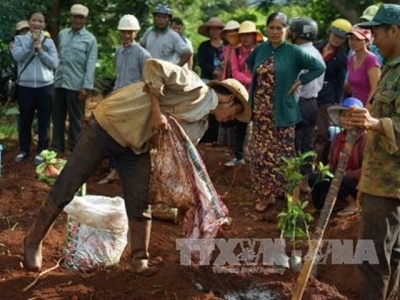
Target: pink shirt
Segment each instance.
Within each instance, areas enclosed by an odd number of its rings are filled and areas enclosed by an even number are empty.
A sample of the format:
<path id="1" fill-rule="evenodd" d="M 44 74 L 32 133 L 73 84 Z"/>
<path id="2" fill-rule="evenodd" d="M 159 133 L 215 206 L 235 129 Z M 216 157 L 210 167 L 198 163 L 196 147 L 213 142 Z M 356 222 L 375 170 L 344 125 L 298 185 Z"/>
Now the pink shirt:
<path id="1" fill-rule="evenodd" d="M 247 90 L 249 90 L 252 77 L 252 73 L 250 69 L 249 69 L 247 65 L 246 60 L 249 54 L 253 51 L 254 47 L 248 51 L 242 46 L 239 46 L 236 50 L 232 52 L 231 60 L 232 76 L 233 78 L 238 80 L 240 82 L 245 86 Z"/>
<path id="2" fill-rule="evenodd" d="M 348 81 L 351 87 L 352 91 L 352 96 L 362 101 L 364 105 L 366 105 L 371 88 L 368 75 L 368 71 L 373 67 L 377 67 L 380 68 L 380 64 L 378 58 L 372 53 L 368 51 L 367 55 L 361 65 L 356 69 L 354 67 L 354 54 L 350 56 L 347 63 L 348 73 Z"/>
<path id="3" fill-rule="evenodd" d="M 234 50 L 234 49 L 230 44 L 226 44 L 223 50 L 224 64 L 222 78 L 222 80 L 233 77 L 231 75 L 231 54 Z"/>

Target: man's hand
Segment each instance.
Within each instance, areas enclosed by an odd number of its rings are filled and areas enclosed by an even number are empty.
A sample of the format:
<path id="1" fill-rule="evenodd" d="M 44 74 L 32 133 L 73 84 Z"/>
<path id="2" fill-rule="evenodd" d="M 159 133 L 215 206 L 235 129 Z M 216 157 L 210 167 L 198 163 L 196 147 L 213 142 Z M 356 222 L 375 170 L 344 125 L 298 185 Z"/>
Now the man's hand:
<path id="1" fill-rule="evenodd" d="M 352 106 L 350 108 L 349 125 L 360 128 L 368 130 L 380 131 L 381 126 L 380 124 L 380 120 L 372 117 L 369 112 L 368 110 L 369 109 Z"/>
<path id="2" fill-rule="evenodd" d="M 170 126 L 168 122 L 167 118 L 164 114 L 160 113 L 152 113 L 152 120 L 154 128 L 161 131 L 165 131 L 170 129 Z"/>
<path id="3" fill-rule="evenodd" d="M 167 118 L 161 111 L 159 105 L 159 100 L 157 95 L 151 92 L 151 90 L 147 92 L 150 98 L 151 106 L 151 115 L 153 127 L 157 130 L 162 131 L 169 130 L 170 128 Z"/>
<path id="4" fill-rule="evenodd" d="M 79 90 L 79 94 L 78 99 L 81 101 L 86 101 L 86 100 L 88 96 L 88 92 L 87 90 L 82 88 L 82 89 Z"/>
<path id="5" fill-rule="evenodd" d="M 214 70 L 213 72 L 213 76 L 214 80 L 218 80 L 221 81 L 222 79 L 222 72 L 218 70 Z"/>

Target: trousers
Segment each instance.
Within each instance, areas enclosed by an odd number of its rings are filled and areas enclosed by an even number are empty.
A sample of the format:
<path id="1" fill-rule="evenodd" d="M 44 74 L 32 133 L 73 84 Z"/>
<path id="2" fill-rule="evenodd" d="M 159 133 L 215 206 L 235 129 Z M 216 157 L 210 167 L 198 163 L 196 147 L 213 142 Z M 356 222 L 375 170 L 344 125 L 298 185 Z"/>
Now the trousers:
<path id="1" fill-rule="evenodd" d="M 127 215 L 129 220 L 151 220 L 151 213 L 149 203 L 149 187 L 151 167 L 151 162 L 150 153 L 146 153 L 138 155 L 133 152 L 133 150 L 127 147 L 123 147 L 113 140 L 111 136 L 106 133 L 92 116 L 84 127 L 76 145 L 66 164 L 62 170 L 50 192 L 49 197 L 58 208 L 63 208 L 71 201 L 78 190 L 89 178 L 92 173 L 96 170 L 104 158 L 113 157 L 115 160 L 116 166 L 121 182 Z"/>

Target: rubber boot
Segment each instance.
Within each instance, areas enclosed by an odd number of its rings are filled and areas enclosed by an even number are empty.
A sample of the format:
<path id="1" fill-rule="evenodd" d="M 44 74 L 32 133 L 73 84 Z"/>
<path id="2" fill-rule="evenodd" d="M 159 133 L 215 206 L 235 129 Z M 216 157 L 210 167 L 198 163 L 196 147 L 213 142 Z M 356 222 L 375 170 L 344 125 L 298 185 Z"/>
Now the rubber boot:
<path id="1" fill-rule="evenodd" d="M 62 209 L 59 209 L 49 198 L 43 202 L 35 222 L 27 234 L 24 240 L 24 267 L 30 270 L 37 272 L 41 270 L 42 264 L 42 242 L 45 237 L 50 230 L 54 222 L 57 217 L 62 211 Z"/>
<path id="2" fill-rule="evenodd" d="M 158 268 L 154 266 L 149 266 L 149 254 L 148 250 L 150 238 L 151 230 L 151 220 L 140 221 L 137 220 L 129 222 L 130 241 L 131 255 L 131 265 L 134 272 L 141 275 L 146 276 L 151 276 L 158 272 Z"/>

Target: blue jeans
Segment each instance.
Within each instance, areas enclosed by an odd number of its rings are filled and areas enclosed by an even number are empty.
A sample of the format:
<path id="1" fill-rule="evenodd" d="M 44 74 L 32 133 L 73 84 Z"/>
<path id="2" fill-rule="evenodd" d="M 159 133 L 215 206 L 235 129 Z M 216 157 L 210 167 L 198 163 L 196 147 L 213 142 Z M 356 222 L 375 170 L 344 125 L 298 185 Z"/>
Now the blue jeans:
<path id="1" fill-rule="evenodd" d="M 20 151 L 25 153 L 29 153 L 32 139 L 32 124 L 36 112 L 38 121 L 38 142 L 36 152 L 38 155 L 43 150 L 48 149 L 49 139 L 49 134 L 50 120 L 53 108 L 54 86 L 53 84 L 47 86 L 38 88 L 34 88 L 19 86 L 18 89 L 17 99 L 19 107 L 20 114 L 18 122 L 19 122 L 19 128 L 18 133 L 19 137 Z"/>

